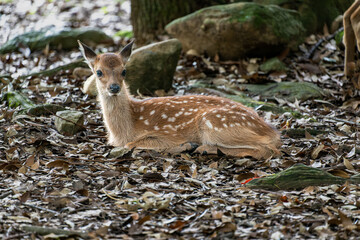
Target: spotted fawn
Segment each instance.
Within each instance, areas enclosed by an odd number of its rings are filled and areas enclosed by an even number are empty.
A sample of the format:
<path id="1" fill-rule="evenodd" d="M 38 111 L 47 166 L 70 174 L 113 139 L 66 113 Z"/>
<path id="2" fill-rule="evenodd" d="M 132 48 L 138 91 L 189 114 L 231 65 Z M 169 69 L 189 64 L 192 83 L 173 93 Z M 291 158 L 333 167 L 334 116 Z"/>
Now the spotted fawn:
<path id="1" fill-rule="evenodd" d="M 118 53 L 106 53 L 97 55 L 93 50 L 79 41 L 80 49 L 89 66 L 96 76 L 96 84 L 104 121 L 108 134 L 108 140 L 109 144 L 128 148 L 149 149 L 174 153 L 182 151 L 190 146 L 199 146 L 196 151 L 202 153 L 215 153 L 219 150 L 225 154 L 238 157 L 251 156 L 257 159 L 269 158 L 279 154 L 280 138 L 278 132 L 261 119 L 255 111 L 241 104 L 228 99 L 214 96 L 193 95 L 166 97 L 158 97 L 141 100 L 136 99 L 130 96 L 125 80 L 126 70 L 126 63 L 131 54 L 133 42 L 129 43 Z"/>

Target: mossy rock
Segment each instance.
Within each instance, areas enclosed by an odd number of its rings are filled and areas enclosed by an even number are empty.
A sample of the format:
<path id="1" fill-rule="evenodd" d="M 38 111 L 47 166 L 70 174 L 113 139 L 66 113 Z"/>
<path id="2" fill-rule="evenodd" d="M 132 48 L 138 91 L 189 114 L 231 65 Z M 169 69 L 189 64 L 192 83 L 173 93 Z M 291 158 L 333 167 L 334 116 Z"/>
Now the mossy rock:
<path id="1" fill-rule="evenodd" d="M 89 28 L 85 28 L 75 29 L 65 28 L 59 29 L 53 26 L 49 26 L 51 27 L 46 27 L 38 31 L 33 31 L 22 34 L 10 40 L 0 47 L 0 54 L 10 53 L 11 52 L 18 51 L 20 47 L 28 47 L 31 51 L 42 50 L 48 45 L 52 48 L 70 49 L 78 47 L 77 39 L 82 41 L 82 42 L 94 44 L 98 44 L 105 43 L 109 44 L 113 43 L 113 39 L 107 35 L 99 29 Z"/>
<path id="2" fill-rule="evenodd" d="M 173 77 L 180 55 L 182 47 L 180 42 L 176 39 L 172 39 L 168 40 L 144 46 L 135 50 L 131 55 L 130 60 L 127 62 L 126 67 L 127 74 L 125 79 L 129 86 L 130 92 L 135 95 L 139 92 L 145 94 L 153 94 L 157 90 L 161 89 L 168 91 L 172 87 Z"/>
<path id="3" fill-rule="evenodd" d="M 262 64 L 260 66 L 260 70 L 267 73 L 267 72 L 276 71 L 286 71 L 287 69 L 286 65 L 279 59 L 279 58 L 275 57 L 268 60 Z"/>
<path id="4" fill-rule="evenodd" d="M 166 26 L 166 31 L 171 35 L 179 39 L 183 46 L 184 51 L 193 49 L 200 53 L 204 53 L 212 57 L 218 55 L 222 59 L 239 59 L 246 55 L 259 56 L 273 56 L 281 52 L 284 48 L 297 45 L 302 39 L 305 31 L 300 20 L 299 14 L 295 11 L 289 10 L 273 5 L 264 5 L 253 3 L 232 3 L 234 4 L 219 5 L 205 8 L 183 17 L 175 20 Z"/>
<path id="5" fill-rule="evenodd" d="M 261 4 L 273 4 L 289 9 L 297 10 L 299 12 L 301 21 L 306 30 L 308 34 L 318 32 L 322 32 L 325 24 L 330 27 L 334 19 L 338 16 L 343 14 L 346 10 L 354 1 L 352 0 L 289 0 L 255 0 L 252 1 Z"/>
<path id="6" fill-rule="evenodd" d="M 284 99 L 288 101 L 294 102 L 295 100 L 299 100 L 303 101 L 309 99 L 319 99 L 324 97 L 328 93 L 316 85 L 311 83 L 305 82 L 280 82 L 282 83 L 256 84 L 244 84 L 244 86 L 250 94 L 260 95 L 265 98 L 273 99 L 275 98 Z"/>
<path id="7" fill-rule="evenodd" d="M 336 184 L 343 184 L 347 181 L 357 184 L 360 182 L 358 176 L 353 176 L 352 178 L 348 179 L 336 176 L 333 175 L 320 169 L 310 167 L 303 164 L 297 164 L 281 172 L 261 178 L 254 179 L 247 183 L 245 186 L 254 189 L 263 189 L 275 191 L 278 190 L 299 190 L 309 186 L 320 186 Z"/>

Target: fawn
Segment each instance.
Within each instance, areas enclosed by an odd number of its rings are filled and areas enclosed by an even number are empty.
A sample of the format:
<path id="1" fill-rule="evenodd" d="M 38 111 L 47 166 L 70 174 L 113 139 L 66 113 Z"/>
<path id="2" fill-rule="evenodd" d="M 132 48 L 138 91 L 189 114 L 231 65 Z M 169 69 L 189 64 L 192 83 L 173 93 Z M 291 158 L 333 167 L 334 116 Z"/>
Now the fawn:
<path id="1" fill-rule="evenodd" d="M 109 134 L 108 139 L 109 144 L 128 148 L 151 149 L 173 153 L 188 150 L 189 146 L 200 145 L 195 151 L 202 153 L 206 152 L 210 154 L 215 153 L 219 150 L 225 154 L 238 157 L 251 156 L 258 159 L 268 158 L 279 154 L 280 138 L 278 132 L 262 120 L 255 111 L 229 99 L 213 96 L 193 95 L 166 97 L 158 97 L 141 100 L 134 99 L 129 94 L 125 80 L 126 71 L 125 65 L 131 54 L 133 42 L 129 43 L 118 53 L 106 53 L 97 55 L 94 51 L 78 40 L 82 54 L 95 75 L 99 101 L 101 105 L 104 122 Z"/>
<path id="2" fill-rule="evenodd" d="M 343 42 L 345 46 L 345 59 L 344 70 L 345 76 L 350 77 L 353 83 L 356 88 L 360 89 L 360 76 L 359 72 L 360 66 L 359 62 L 355 61 L 356 50 L 356 46 L 359 52 L 360 48 L 360 1 L 356 0 L 347 10 L 344 14 L 343 18 L 344 34 L 343 38 Z"/>

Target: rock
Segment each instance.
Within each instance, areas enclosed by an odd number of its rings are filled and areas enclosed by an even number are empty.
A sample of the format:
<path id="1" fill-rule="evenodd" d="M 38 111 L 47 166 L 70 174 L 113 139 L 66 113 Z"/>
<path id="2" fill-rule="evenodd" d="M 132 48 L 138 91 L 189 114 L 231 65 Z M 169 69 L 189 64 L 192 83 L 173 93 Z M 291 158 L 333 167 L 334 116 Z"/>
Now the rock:
<path id="1" fill-rule="evenodd" d="M 107 35 L 102 31 L 98 29 L 91 28 L 69 29 L 71 28 L 59 29 L 54 26 L 50 26 L 42 29 L 38 31 L 33 31 L 22 34 L 10 40 L 0 47 L 0 54 L 3 54 L 11 52 L 16 51 L 21 47 L 28 47 L 31 51 L 40 50 L 44 49 L 48 44 L 52 48 L 57 48 L 68 49 L 77 48 L 78 46 L 77 39 L 87 44 L 91 43 L 94 44 L 106 43 L 109 44 L 113 43 L 112 38 Z"/>
<path id="2" fill-rule="evenodd" d="M 108 157 L 111 158 L 117 158 L 121 157 L 130 151 L 131 150 L 126 148 L 120 147 L 116 147 L 114 148 L 109 152 Z"/>
<path id="3" fill-rule="evenodd" d="M 166 31 L 171 35 L 179 39 L 185 51 L 193 49 L 200 53 L 205 53 L 214 58 L 218 54 L 221 59 L 238 59 L 247 55 L 259 56 L 279 54 L 285 47 L 296 45 L 303 37 L 305 32 L 302 24 L 296 11 L 289 10 L 272 5 L 262 5 L 254 3 L 232 3 L 234 4 L 219 5 L 205 8 L 184 17 L 175 20 L 166 26 Z"/>
<path id="4" fill-rule="evenodd" d="M 177 39 L 172 39 L 160 42 L 144 46 L 135 50 L 132 54 L 126 66 L 126 81 L 129 85 L 130 92 L 135 95 L 138 91 L 145 94 L 152 94 L 155 90 L 162 89 L 166 91 L 170 90 L 172 85 L 174 72 L 182 49 L 181 44 Z"/>
<path id="5" fill-rule="evenodd" d="M 61 134 L 70 136 L 75 134 L 82 129 L 83 129 L 84 121 L 84 115 L 82 112 L 70 110 L 65 110 L 63 111 L 58 111 L 56 114 L 55 120 L 55 124 L 56 128 Z"/>
<path id="6" fill-rule="evenodd" d="M 84 83 L 82 91 L 84 92 L 82 93 L 88 94 L 90 96 L 96 96 L 97 94 L 96 79 L 95 75 L 91 75 L 91 76 L 87 78 L 87 79 Z"/>
<path id="7" fill-rule="evenodd" d="M 267 72 L 276 71 L 286 71 L 287 69 L 287 68 L 283 62 L 281 61 L 276 57 L 275 57 L 268 60 L 262 64 L 260 66 L 260 70 L 267 73 Z"/>
<path id="8" fill-rule="evenodd" d="M 92 75 L 92 70 L 90 68 L 76 67 L 73 71 L 73 76 L 77 78 L 78 79 L 82 79 L 84 77 L 88 77 Z"/>
<path id="9" fill-rule="evenodd" d="M 169 40 L 152 44 L 134 50 L 129 60 L 126 65 L 126 81 L 132 94 L 136 94 L 139 92 L 143 94 L 154 94 L 156 90 L 160 90 L 169 91 L 172 85 L 174 72 L 181 52 L 181 43 L 176 39 L 171 39 Z M 97 94 L 95 75 L 91 75 L 85 82 L 83 86 L 83 92 L 91 96 L 96 96 Z"/>

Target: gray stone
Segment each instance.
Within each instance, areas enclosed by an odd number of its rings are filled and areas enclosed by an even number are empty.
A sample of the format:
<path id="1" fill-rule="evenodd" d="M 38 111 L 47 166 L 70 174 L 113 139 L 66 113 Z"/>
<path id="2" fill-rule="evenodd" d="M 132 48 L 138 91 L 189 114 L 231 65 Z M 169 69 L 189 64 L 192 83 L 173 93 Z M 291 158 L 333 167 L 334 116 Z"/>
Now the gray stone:
<path id="1" fill-rule="evenodd" d="M 70 136 L 75 134 L 82 129 L 83 129 L 84 121 L 84 115 L 82 112 L 70 110 L 65 110 L 63 111 L 59 111 L 56 113 L 55 122 L 55 126 L 56 128 L 61 134 Z"/>
<path id="2" fill-rule="evenodd" d="M 130 92 L 134 94 L 138 92 L 146 94 L 152 94 L 156 90 L 162 89 L 166 91 L 170 90 L 172 85 L 174 72 L 182 49 L 181 44 L 177 39 L 172 39 L 160 42 L 144 46 L 135 50 L 132 54 L 126 66 L 126 82 L 129 84 Z"/>
<path id="3" fill-rule="evenodd" d="M 299 14 L 295 11 L 289 10 L 273 5 L 262 5 L 254 3 L 232 3 L 234 4 L 219 5 L 205 8 L 181 18 L 175 20 L 166 26 L 166 31 L 171 35 L 179 39 L 185 51 L 193 49 L 201 54 L 205 53 L 212 57 L 218 55 L 222 59 L 239 59 L 246 55 L 261 56 L 279 54 L 284 48 L 297 45 L 304 35 L 305 30 L 300 20 Z"/>

